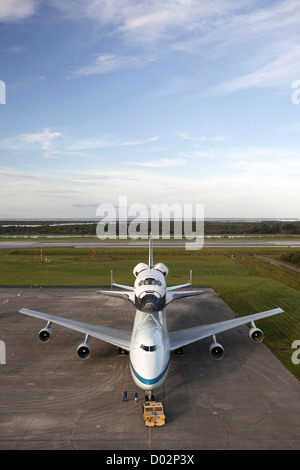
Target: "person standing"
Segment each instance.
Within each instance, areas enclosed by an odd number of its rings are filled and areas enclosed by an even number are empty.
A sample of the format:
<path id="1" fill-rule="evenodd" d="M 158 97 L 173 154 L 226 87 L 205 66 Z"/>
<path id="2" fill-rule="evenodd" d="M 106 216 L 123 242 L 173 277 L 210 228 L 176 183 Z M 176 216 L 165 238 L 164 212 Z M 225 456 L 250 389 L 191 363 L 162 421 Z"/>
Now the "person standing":
<path id="1" fill-rule="evenodd" d="M 122 399 L 123 403 L 125 400 L 127 403 L 127 390 L 125 390 L 127 389 L 123 390 L 122 394 L 123 392 L 123 401 Z"/>
<path id="2" fill-rule="evenodd" d="M 135 403 L 137 403 L 138 397 L 138 395 L 136 391 L 134 396 L 135 400 Z"/>

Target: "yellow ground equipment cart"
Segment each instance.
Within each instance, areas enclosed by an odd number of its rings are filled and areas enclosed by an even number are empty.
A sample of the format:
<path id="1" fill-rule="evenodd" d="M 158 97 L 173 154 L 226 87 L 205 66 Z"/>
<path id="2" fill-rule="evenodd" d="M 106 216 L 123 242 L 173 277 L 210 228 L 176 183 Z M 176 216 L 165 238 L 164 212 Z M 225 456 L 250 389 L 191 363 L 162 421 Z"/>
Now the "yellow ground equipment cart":
<path id="1" fill-rule="evenodd" d="M 149 401 L 145 401 L 143 404 L 143 416 L 145 421 L 145 425 L 148 426 L 161 426 L 165 424 L 165 417 L 163 407 L 161 402 Z"/>

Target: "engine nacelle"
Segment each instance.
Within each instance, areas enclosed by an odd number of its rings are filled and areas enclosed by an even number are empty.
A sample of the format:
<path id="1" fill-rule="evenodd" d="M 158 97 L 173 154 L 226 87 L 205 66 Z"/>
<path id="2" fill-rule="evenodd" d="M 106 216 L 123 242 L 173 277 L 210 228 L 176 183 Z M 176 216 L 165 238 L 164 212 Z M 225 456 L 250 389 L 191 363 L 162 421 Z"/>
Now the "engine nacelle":
<path id="1" fill-rule="evenodd" d="M 139 263 L 138 266 L 137 264 L 133 270 L 133 273 L 136 278 L 140 273 L 141 272 L 144 270 L 150 269 L 149 268 L 149 266 L 147 264 L 143 263 Z"/>
<path id="2" fill-rule="evenodd" d="M 89 358 L 91 353 L 92 349 L 89 343 L 85 342 L 85 343 L 80 344 L 77 349 L 77 354 L 80 359 L 85 360 Z"/>
<path id="3" fill-rule="evenodd" d="M 224 349 L 222 345 L 216 342 L 214 342 L 210 345 L 209 350 L 209 352 L 212 358 L 216 360 L 219 360 L 223 358 L 224 354 Z"/>
<path id="4" fill-rule="evenodd" d="M 46 327 L 39 332 L 38 337 L 39 335 L 39 340 L 44 343 L 49 342 L 52 336 L 52 329 L 48 327 Z"/>
<path id="5" fill-rule="evenodd" d="M 264 337 L 263 331 L 255 327 L 253 327 L 249 329 L 249 336 L 251 340 L 255 343 L 259 343 L 263 341 Z"/>
<path id="6" fill-rule="evenodd" d="M 154 265 L 153 268 L 161 272 L 162 272 L 165 277 L 168 275 L 168 268 L 162 263 L 158 263 Z"/>

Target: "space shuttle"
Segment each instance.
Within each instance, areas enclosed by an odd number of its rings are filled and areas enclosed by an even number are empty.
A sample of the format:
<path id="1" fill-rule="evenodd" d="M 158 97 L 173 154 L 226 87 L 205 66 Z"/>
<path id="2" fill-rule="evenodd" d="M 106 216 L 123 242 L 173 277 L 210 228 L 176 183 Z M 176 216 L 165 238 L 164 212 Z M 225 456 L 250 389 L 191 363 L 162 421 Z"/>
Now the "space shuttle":
<path id="1" fill-rule="evenodd" d="M 133 269 L 133 273 L 136 278 L 133 287 L 115 283 L 112 279 L 111 286 L 123 289 L 123 291 L 110 291 L 98 290 L 97 293 L 108 296 L 118 297 L 129 301 L 140 311 L 151 313 L 161 311 L 172 301 L 181 298 L 204 294 L 206 290 L 192 291 L 178 291 L 178 289 L 191 286 L 192 282 L 192 271 L 190 271 L 190 280 L 185 284 L 167 287 L 166 282 L 166 278 L 168 274 L 168 268 L 162 263 L 153 264 L 153 254 L 152 237 L 150 233 L 149 248 L 149 259 L 148 264 L 144 263 L 137 264 Z"/>

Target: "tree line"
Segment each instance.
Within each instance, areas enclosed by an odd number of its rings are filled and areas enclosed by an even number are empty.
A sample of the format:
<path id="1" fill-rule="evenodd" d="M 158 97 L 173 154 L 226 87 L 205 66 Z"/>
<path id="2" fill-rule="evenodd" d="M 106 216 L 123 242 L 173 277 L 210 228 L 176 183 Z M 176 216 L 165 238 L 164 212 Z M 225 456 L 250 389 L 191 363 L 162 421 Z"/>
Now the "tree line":
<path id="1" fill-rule="evenodd" d="M 204 226 L 204 231 L 205 235 L 217 235 L 221 236 L 236 235 L 272 235 L 276 236 L 295 235 L 300 235 L 300 221 L 291 222 L 281 221 L 232 222 L 228 221 L 205 221 Z M 44 235 L 85 235 L 96 236 L 96 230 L 97 222 L 93 223 L 67 223 L 61 222 L 45 221 L 39 222 L 35 221 L 29 222 L 10 222 L 1 221 L 0 226 L 0 235 Z M 170 235 L 174 234 L 174 221 L 170 220 Z M 193 222 L 192 227 L 194 233 L 196 229 L 196 222 Z M 148 225 L 149 234 L 151 230 L 151 223 L 149 220 Z M 118 222 L 116 222 L 116 232 L 118 235 Z M 160 233 L 162 228 L 162 222 L 159 223 Z M 184 223 L 182 226 L 182 234 L 184 234 Z"/>

